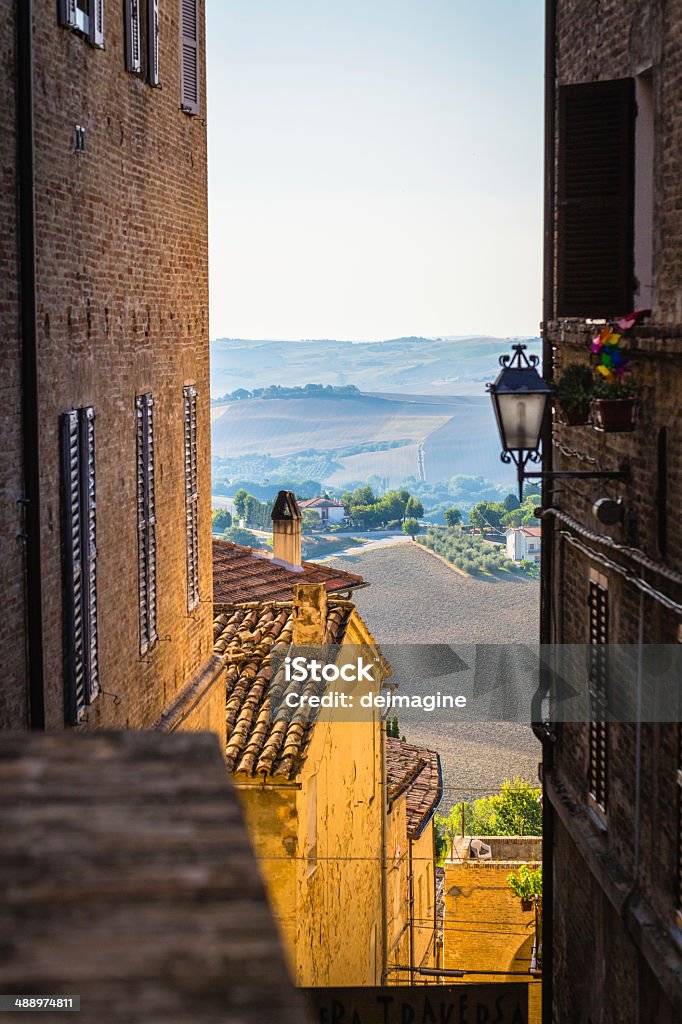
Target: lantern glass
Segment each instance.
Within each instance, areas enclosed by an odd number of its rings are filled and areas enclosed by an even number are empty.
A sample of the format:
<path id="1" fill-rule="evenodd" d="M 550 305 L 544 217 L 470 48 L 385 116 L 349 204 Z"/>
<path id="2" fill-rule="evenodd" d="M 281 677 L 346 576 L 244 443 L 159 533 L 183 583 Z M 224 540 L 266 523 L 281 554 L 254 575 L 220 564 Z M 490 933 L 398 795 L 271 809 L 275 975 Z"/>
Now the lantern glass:
<path id="1" fill-rule="evenodd" d="M 549 391 L 524 391 L 518 392 L 506 391 L 495 393 L 495 404 L 503 448 L 508 451 L 517 450 L 535 450 L 539 446 L 542 427 Z"/>

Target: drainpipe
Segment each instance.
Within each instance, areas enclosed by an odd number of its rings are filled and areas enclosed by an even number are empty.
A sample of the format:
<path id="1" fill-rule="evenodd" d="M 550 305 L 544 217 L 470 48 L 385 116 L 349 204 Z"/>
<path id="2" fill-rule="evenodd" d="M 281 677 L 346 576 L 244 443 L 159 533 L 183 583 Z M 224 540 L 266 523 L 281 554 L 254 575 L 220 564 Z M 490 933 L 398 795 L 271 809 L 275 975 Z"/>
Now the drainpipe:
<path id="1" fill-rule="evenodd" d="M 545 0 L 544 161 L 543 295 L 543 340 L 542 345 L 543 377 L 551 382 L 553 371 L 552 347 L 549 337 L 549 323 L 554 317 L 554 279 L 555 245 L 554 241 L 556 104 L 556 0 Z M 542 780 L 543 792 L 543 903 L 542 1024 L 553 1024 L 553 872 L 554 812 L 547 793 L 546 778 L 552 767 L 554 737 L 544 735 Z M 552 643 L 554 524 L 546 523 L 543 516 L 541 530 L 542 568 L 541 590 L 540 641 L 543 646 Z M 551 419 L 547 415 L 542 433 L 543 471 L 552 471 L 552 434 Z M 553 506 L 552 479 L 545 476 L 542 482 L 542 508 Z"/>
<path id="2" fill-rule="evenodd" d="M 408 838 L 409 859 L 408 864 L 409 892 L 409 917 L 410 929 L 409 933 L 410 939 L 409 959 L 410 969 L 410 985 L 414 985 L 415 981 L 415 953 L 414 930 L 414 916 L 415 912 L 414 899 L 413 855 L 413 845 L 412 840 Z"/>
<path id="3" fill-rule="evenodd" d="M 22 362 L 21 366 L 24 494 L 20 500 L 24 507 L 26 632 L 26 650 L 28 685 L 28 724 L 31 729 L 41 730 L 45 729 L 40 531 L 39 416 L 37 368 L 37 325 L 35 243 L 35 206 L 34 183 L 32 2 L 28 0 L 16 0 L 17 50 L 17 135 L 18 145 L 20 285 Z"/>
<path id="4" fill-rule="evenodd" d="M 387 984 L 388 972 L 388 900 L 387 896 L 388 864 L 387 837 L 388 832 L 387 819 L 388 810 L 387 787 L 386 783 L 387 777 L 385 742 L 385 727 L 383 719 L 379 715 L 380 756 L 381 770 L 380 798 L 382 803 L 381 812 L 381 848 L 382 864 L 381 887 L 382 909 L 382 969 L 380 982 L 383 987 Z"/>

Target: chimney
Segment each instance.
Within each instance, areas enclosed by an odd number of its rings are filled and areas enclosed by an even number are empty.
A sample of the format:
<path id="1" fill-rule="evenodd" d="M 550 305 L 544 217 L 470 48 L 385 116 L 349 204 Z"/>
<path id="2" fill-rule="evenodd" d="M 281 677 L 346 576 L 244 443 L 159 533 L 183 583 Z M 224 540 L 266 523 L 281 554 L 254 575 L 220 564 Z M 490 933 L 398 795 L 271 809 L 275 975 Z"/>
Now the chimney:
<path id="1" fill-rule="evenodd" d="M 301 547 L 302 519 L 301 512 L 292 491 L 280 490 L 272 510 L 273 536 L 273 560 L 293 571 L 303 572 L 301 562 Z"/>
<path id="2" fill-rule="evenodd" d="M 327 593 L 323 584 L 302 584 L 294 584 L 293 611 L 293 644 L 297 646 L 309 647 L 323 645 L 325 636 L 327 617 Z"/>

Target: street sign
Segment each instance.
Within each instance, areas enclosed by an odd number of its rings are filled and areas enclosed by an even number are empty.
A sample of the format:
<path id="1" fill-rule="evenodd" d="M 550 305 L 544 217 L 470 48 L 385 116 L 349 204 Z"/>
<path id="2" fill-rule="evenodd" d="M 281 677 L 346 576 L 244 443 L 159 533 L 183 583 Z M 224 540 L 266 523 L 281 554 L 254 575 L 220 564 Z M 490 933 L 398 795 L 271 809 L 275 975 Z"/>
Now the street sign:
<path id="1" fill-rule="evenodd" d="M 432 985 L 399 986 L 375 988 L 322 988 L 306 989 L 313 1011 L 313 1021 L 317 1024 L 528 1024 L 528 985 L 514 983 L 466 984 L 452 986 Z"/>

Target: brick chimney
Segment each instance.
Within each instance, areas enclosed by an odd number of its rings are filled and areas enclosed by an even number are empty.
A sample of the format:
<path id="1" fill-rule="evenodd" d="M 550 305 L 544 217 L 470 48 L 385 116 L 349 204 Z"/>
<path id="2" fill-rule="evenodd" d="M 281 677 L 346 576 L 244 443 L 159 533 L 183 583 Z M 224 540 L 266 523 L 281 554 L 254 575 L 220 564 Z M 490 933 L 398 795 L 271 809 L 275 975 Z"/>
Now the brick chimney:
<path id="1" fill-rule="evenodd" d="M 293 611 L 293 645 L 307 647 L 322 645 L 325 637 L 327 617 L 327 593 L 323 584 L 302 584 L 294 584 Z"/>
<path id="2" fill-rule="evenodd" d="M 301 552 L 302 514 L 292 491 L 280 490 L 272 510 L 273 536 L 273 560 L 294 571 L 303 571 L 301 563 Z"/>

